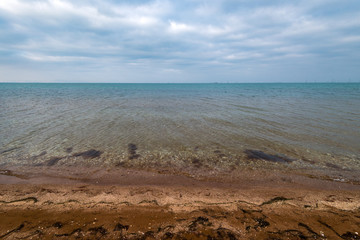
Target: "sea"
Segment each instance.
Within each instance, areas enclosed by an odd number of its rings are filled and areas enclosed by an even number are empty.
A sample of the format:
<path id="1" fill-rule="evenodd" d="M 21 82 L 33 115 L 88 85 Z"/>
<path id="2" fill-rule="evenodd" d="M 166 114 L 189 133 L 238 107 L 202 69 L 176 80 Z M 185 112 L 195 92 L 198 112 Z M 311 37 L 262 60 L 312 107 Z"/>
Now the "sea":
<path id="1" fill-rule="evenodd" d="M 300 171 L 318 169 L 344 172 L 360 170 L 360 83 L 255 83 L 161 84 L 63 83 L 0 83 L 0 167 L 9 165 L 32 166 L 96 166 L 144 169 L 167 169 L 180 172 L 198 171 L 209 172 L 229 172 L 239 169 L 296 169 Z"/>

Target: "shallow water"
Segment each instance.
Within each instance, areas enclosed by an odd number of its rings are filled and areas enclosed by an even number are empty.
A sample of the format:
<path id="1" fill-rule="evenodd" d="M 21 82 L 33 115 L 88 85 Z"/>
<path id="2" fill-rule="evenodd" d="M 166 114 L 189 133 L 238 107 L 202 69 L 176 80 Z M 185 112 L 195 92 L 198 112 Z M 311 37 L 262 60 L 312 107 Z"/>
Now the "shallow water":
<path id="1" fill-rule="evenodd" d="M 263 168 L 326 169 L 344 171 L 360 170 L 360 83 L 296 84 L 20 84 L 0 83 L 0 164 L 39 165 L 69 165 L 73 164 L 117 166 L 144 168 L 228 170 L 244 167 Z"/>

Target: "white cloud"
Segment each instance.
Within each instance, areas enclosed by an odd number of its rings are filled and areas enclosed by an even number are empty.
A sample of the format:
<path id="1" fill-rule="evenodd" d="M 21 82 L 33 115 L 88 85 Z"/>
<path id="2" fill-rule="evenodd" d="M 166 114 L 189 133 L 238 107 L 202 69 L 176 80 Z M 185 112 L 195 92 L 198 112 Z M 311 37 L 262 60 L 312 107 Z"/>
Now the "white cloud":
<path id="1" fill-rule="evenodd" d="M 329 1 L 323 0 L 318 1 L 302 0 L 298 2 L 267 2 L 254 4 L 253 2 L 220 0 L 208 1 L 195 1 L 191 0 L 177 1 L 160 0 L 138 1 L 125 0 L 121 1 L 97 0 L 82 1 L 60 0 L 0 0 L 0 22 L 2 29 L 0 33 L 0 64 L 19 64 L 26 62 L 37 64 L 56 63 L 56 67 L 67 62 L 81 62 L 83 67 L 92 67 L 84 65 L 97 63 L 97 69 L 105 69 L 109 73 L 121 65 L 130 66 L 123 71 L 135 71 L 145 66 L 157 73 L 185 72 L 189 69 L 195 69 L 231 66 L 235 69 L 240 64 L 275 64 L 288 63 L 295 59 L 304 60 L 318 58 L 318 63 L 336 55 L 348 60 L 349 64 L 360 58 L 357 50 L 360 40 L 360 32 L 356 29 L 360 27 L 360 12 L 355 8 L 347 7 L 334 0 Z M 349 4 L 355 4 L 355 0 L 349 0 Z M 336 10 L 340 7 L 344 12 Z M 130 74 L 138 77 L 138 73 Z"/>
<path id="2" fill-rule="evenodd" d="M 158 21 L 157 15 L 161 15 L 165 12 L 157 10 L 159 3 L 147 5 L 142 5 L 134 7 L 116 4 L 117 5 L 87 5 L 82 2 L 80 5 L 78 1 L 76 6 L 73 1 L 61 0 L 34 1 L 5 0 L 0 2 L 0 9 L 9 14 L 11 18 L 29 18 L 38 21 L 39 24 L 60 25 L 67 24 L 75 19 L 83 20 L 88 23 L 93 27 L 102 28 L 114 27 L 127 25 L 134 26 L 147 26 L 156 24 Z"/>
<path id="3" fill-rule="evenodd" d="M 194 31 L 197 29 L 193 26 L 191 26 L 184 23 L 180 23 L 170 20 L 169 23 L 169 31 L 172 33 L 176 33 L 174 34 L 181 33 Z"/>
<path id="4" fill-rule="evenodd" d="M 79 56 L 55 56 L 47 55 L 32 53 L 26 53 L 22 54 L 22 56 L 27 59 L 34 61 L 45 62 L 71 62 L 86 61 L 93 60 L 92 58 Z"/>
<path id="5" fill-rule="evenodd" d="M 241 53 L 232 54 L 225 57 L 226 60 L 239 60 L 254 59 L 263 57 L 264 55 L 260 53 L 254 52 L 239 52 Z"/>

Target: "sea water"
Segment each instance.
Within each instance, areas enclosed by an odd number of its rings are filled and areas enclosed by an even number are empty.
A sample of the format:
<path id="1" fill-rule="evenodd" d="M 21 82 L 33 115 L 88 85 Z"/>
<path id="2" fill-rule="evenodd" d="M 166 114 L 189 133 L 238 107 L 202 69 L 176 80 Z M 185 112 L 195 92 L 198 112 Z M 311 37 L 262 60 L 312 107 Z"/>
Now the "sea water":
<path id="1" fill-rule="evenodd" d="M 5 165 L 85 165 L 144 168 L 200 169 L 225 171 L 248 166 L 256 168 L 267 168 L 321 169 L 360 170 L 360 83 L 304 83 L 210 84 L 84 84 L 0 83 L 0 164 Z"/>

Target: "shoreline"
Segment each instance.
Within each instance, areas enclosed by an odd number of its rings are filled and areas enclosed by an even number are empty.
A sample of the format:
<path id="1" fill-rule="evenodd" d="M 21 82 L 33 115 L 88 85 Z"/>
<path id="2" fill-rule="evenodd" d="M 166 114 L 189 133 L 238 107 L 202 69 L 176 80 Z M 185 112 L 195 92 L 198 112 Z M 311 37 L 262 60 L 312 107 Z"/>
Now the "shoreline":
<path id="1" fill-rule="evenodd" d="M 245 171 L 215 179 L 196 179 L 192 177 L 128 169 L 119 169 L 52 167 L 31 168 L 27 167 L 2 169 L 0 176 L 0 209 L 2 217 L 0 221 L 0 236 L 5 239 L 27 238 L 58 239 L 78 238 L 95 239 L 111 239 L 115 238 L 134 239 L 264 239 L 270 238 L 285 239 L 358 239 L 358 232 L 360 228 L 360 185 L 317 179 L 285 172 Z"/>

